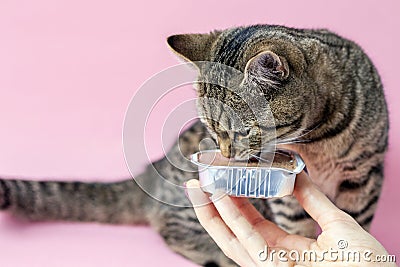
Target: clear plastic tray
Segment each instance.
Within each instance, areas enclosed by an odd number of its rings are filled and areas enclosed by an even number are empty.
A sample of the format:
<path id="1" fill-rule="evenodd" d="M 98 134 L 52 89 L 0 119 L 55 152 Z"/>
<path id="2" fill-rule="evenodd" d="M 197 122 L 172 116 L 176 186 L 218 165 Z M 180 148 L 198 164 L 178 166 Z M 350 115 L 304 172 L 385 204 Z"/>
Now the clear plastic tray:
<path id="1" fill-rule="evenodd" d="M 294 152 L 286 150 L 279 150 L 266 156 L 267 160 L 256 163 L 251 163 L 224 158 L 221 154 L 219 150 L 209 150 L 196 153 L 191 156 L 191 161 L 199 167 L 199 178 L 203 190 L 212 194 L 219 190 L 223 191 L 230 195 L 240 197 L 263 198 L 282 197 L 293 193 L 296 175 L 302 171 L 305 166 L 304 162 L 298 154 Z M 278 157 L 281 162 L 277 161 Z"/>

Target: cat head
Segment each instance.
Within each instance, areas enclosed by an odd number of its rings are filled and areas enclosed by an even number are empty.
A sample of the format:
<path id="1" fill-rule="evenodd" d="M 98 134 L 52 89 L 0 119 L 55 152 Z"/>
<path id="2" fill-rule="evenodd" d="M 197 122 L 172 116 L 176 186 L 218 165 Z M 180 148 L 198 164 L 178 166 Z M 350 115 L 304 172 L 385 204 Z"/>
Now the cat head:
<path id="1" fill-rule="evenodd" d="M 255 95 L 261 92 L 263 101 L 269 102 L 269 110 L 258 109 L 255 115 L 247 102 L 229 88 L 213 84 L 201 83 L 197 84 L 197 92 L 199 99 L 197 106 L 201 119 L 217 142 L 224 156 L 239 159 L 243 159 L 252 154 L 257 155 L 276 137 L 276 143 L 291 142 L 300 142 L 303 134 L 311 129 L 322 115 L 324 105 L 326 100 L 323 94 L 316 96 L 316 91 L 319 85 L 315 76 L 317 72 L 327 75 L 323 70 L 326 66 L 318 66 L 316 58 L 319 53 L 319 43 L 311 38 L 301 37 L 296 30 L 278 26 L 257 25 L 257 26 L 236 28 L 223 31 L 217 31 L 207 34 L 186 34 L 170 36 L 167 41 L 172 50 L 180 57 L 189 62 L 202 61 L 216 62 L 233 68 L 243 73 L 243 78 L 238 86 L 238 90 L 248 91 Z M 274 120 L 273 122 L 266 120 L 261 123 L 257 118 L 265 118 L 272 112 Z M 255 96 L 253 105 L 260 106 Z M 201 101 L 201 99 L 213 99 L 217 101 Z"/>

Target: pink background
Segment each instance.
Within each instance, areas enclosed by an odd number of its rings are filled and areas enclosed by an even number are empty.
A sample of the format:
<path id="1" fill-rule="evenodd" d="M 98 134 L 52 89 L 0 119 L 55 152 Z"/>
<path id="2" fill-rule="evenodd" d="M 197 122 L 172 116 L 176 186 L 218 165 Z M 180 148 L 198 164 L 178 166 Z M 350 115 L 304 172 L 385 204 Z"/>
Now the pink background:
<path id="1" fill-rule="evenodd" d="M 346 1 L 243 1 L 239 4 L 232 1 L 117 1 L 38 0 L 34 1 L 0 0 L 0 155 L 0 175 L 8 177 L 22 177 L 113 181 L 128 175 L 122 152 L 122 126 L 125 110 L 136 89 L 151 75 L 177 62 L 165 44 L 166 36 L 176 33 L 202 32 L 234 26 L 258 23 L 280 24 L 299 27 L 326 27 L 354 40 L 361 44 L 376 64 L 382 76 L 391 116 L 390 145 L 386 165 L 386 179 L 377 214 L 372 226 L 372 232 L 392 254 L 400 255 L 400 234 L 398 228 L 400 198 L 398 172 L 400 153 L 400 81 L 398 72 L 400 39 L 399 1 Z M 89 224 L 43 223 L 27 224 L 0 213 L 0 266 L 131 266 L 194 266 L 186 260 L 170 251 L 158 235 L 149 228 Z M 161 146 L 156 140 L 152 146 L 161 154 Z M 145 162 L 144 155 L 137 155 L 138 165 Z"/>

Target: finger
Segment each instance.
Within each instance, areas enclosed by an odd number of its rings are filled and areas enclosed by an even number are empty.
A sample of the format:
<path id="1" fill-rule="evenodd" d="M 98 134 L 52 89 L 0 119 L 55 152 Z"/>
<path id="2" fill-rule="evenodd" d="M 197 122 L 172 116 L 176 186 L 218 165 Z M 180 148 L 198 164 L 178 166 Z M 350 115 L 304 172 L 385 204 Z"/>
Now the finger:
<path id="1" fill-rule="evenodd" d="M 357 224 L 351 216 L 342 211 L 335 206 L 311 181 L 307 174 L 306 175 L 304 171 L 297 175 L 295 189 L 294 194 L 298 201 L 309 214 L 320 226 L 323 231 L 327 230 L 327 228 L 330 224 L 334 222 L 347 223 Z"/>
<path id="2" fill-rule="evenodd" d="M 247 198 L 235 197 L 231 197 L 232 201 L 236 206 L 240 212 L 252 226 L 253 228 L 261 234 L 268 244 L 269 246 L 273 247 L 277 246 L 278 241 L 286 237 L 288 233 L 281 229 L 274 223 L 264 218 L 258 211 L 251 203 Z"/>
<path id="3" fill-rule="evenodd" d="M 194 202 L 193 206 L 197 217 L 200 223 L 209 234 L 224 253 L 225 255 L 233 260 L 238 264 L 242 266 L 255 266 L 255 263 L 246 250 L 225 223 L 219 215 L 218 212 L 206 194 L 201 190 L 199 182 L 196 180 L 191 180 L 186 183 L 187 192 L 189 199 Z"/>
<path id="4" fill-rule="evenodd" d="M 255 263 L 259 260 L 258 255 L 260 250 L 268 246 L 267 242 L 264 238 L 252 225 L 243 215 L 234 203 L 231 198 L 227 196 L 221 192 L 218 192 L 211 197 L 212 200 L 221 217 L 225 223 L 231 230 L 236 236 L 240 242 L 247 251 L 250 256 Z"/>
<path id="5" fill-rule="evenodd" d="M 253 227 L 257 231 L 262 235 L 270 247 L 280 247 L 290 251 L 291 250 L 296 250 L 301 251 L 307 249 L 311 243 L 316 240 L 297 235 L 289 235 L 287 232 L 280 228 L 274 223 L 264 218 L 258 211 L 251 203 L 247 198 L 233 197 L 232 200 Z"/>

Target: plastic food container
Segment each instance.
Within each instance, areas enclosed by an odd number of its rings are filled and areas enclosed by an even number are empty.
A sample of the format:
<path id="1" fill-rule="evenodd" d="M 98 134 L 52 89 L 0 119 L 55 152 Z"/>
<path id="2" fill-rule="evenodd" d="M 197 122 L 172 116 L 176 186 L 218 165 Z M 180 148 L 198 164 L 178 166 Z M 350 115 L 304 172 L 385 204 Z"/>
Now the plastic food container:
<path id="1" fill-rule="evenodd" d="M 230 195 L 239 197 L 262 198 L 282 197 L 293 193 L 296 175 L 302 171 L 305 166 L 304 162 L 298 154 L 292 151 L 284 150 L 279 150 L 268 153 L 260 158 L 257 162 L 251 161 L 237 161 L 223 157 L 219 150 L 208 150 L 196 153 L 191 156 L 191 161 L 198 166 L 200 183 L 204 191 L 212 194 L 219 190 L 223 191 Z"/>

